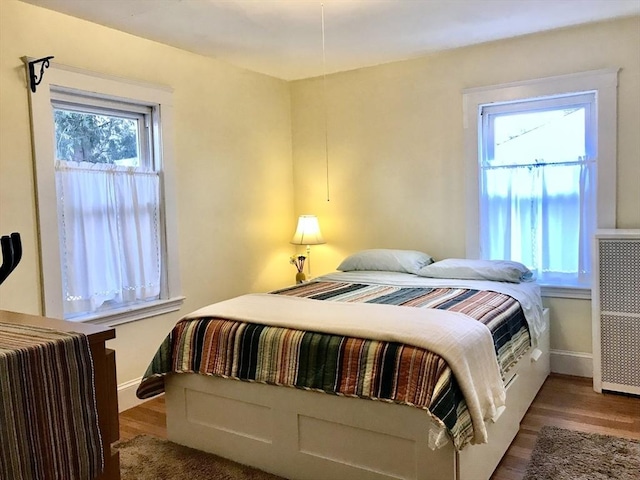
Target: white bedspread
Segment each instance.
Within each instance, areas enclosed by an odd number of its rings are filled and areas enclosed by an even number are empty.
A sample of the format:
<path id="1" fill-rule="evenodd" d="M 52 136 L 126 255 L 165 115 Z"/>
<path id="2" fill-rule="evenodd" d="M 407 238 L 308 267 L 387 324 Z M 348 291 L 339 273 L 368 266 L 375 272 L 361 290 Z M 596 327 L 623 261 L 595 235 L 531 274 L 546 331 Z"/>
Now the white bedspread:
<path id="1" fill-rule="evenodd" d="M 487 433 L 484 421 L 495 416 L 498 409 L 504 405 L 506 396 L 490 331 L 485 325 L 460 313 L 434 309 L 404 308 L 389 305 L 354 303 L 326 302 L 304 298 L 265 294 L 248 294 L 207 306 L 189 314 L 184 318 L 212 317 L 347 336 L 402 343 L 430 350 L 444 358 L 451 368 L 464 395 L 470 414 L 474 430 L 474 443 L 487 443 Z"/>

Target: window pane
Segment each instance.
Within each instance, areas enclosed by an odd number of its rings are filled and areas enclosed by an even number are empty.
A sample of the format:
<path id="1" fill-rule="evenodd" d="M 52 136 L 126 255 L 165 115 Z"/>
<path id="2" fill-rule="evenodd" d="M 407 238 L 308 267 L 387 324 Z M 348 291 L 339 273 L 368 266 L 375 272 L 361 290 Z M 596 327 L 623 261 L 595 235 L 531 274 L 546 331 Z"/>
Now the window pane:
<path id="1" fill-rule="evenodd" d="M 143 127 L 148 114 L 139 112 L 135 104 L 131 110 L 81 104 L 82 98 L 53 102 L 56 160 L 55 165 L 62 267 L 63 305 L 65 318 L 74 318 L 154 300 L 160 297 L 162 274 L 159 181 L 159 173 L 142 167 L 150 165 L 150 130 Z"/>
<path id="2" fill-rule="evenodd" d="M 588 281 L 590 268 L 589 241 L 595 224 L 594 197 L 595 159 L 587 156 L 587 146 L 595 141 L 588 136 L 596 131 L 593 124 L 590 129 L 585 122 L 590 121 L 589 111 L 595 105 L 581 102 L 559 105 L 549 105 L 553 98 L 504 105 L 504 110 L 495 104 L 482 124 L 483 156 L 480 168 L 481 180 L 480 215 L 481 229 L 481 254 L 483 258 L 517 260 L 534 270 L 540 283 L 549 284 L 579 285 Z"/>
<path id="3" fill-rule="evenodd" d="M 112 115 L 83 112 L 54 108 L 56 151 L 56 160 L 110 164 L 136 167 L 140 166 L 140 157 L 139 120 L 135 118 L 128 118 Z"/>
<path id="4" fill-rule="evenodd" d="M 585 135 L 585 107 L 580 107 L 569 108 L 521 113 L 496 115 L 494 119 L 493 158 L 485 159 L 487 165 L 495 166 L 508 165 L 525 165 L 539 163 L 552 163 L 572 161 L 576 161 L 586 156 Z"/>

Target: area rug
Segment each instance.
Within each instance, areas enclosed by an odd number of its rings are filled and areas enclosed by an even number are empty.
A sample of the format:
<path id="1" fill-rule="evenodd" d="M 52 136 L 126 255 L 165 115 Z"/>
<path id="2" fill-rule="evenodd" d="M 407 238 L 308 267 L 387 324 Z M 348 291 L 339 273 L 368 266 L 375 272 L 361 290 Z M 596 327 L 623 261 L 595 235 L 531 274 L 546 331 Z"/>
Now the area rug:
<path id="1" fill-rule="evenodd" d="M 640 442 L 606 435 L 585 433 L 549 426 L 545 426 L 540 430 L 524 480 L 638 480 L 640 476 Z"/>
<path id="2" fill-rule="evenodd" d="M 121 480 L 283 480 L 282 478 L 203 452 L 150 436 L 142 435 L 129 440 L 119 442 L 116 446 L 120 452 Z"/>

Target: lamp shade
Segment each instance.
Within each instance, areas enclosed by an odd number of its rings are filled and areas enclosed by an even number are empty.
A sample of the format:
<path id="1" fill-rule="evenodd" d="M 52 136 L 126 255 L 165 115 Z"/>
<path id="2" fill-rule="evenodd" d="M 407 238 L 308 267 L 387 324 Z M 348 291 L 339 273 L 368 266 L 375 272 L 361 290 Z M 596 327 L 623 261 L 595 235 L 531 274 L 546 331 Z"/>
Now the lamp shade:
<path id="1" fill-rule="evenodd" d="M 317 217 L 314 215 L 301 215 L 298 220 L 297 228 L 290 243 L 297 245 L 311 245 L 324 244 L 325 242 L 322 236 Z"/>

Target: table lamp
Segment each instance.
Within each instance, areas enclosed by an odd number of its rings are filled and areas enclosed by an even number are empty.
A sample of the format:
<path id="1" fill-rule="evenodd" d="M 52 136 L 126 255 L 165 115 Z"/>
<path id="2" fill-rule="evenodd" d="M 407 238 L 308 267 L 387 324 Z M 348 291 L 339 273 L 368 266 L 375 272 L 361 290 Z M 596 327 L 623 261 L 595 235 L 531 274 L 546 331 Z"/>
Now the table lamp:
<path id="1" fill-rule="evenodd" d="M 310 254 L 310 246 L 313 245 L 322 244 L 326 243 L 321 233 L 317 217 L 314 215 L 301 215 L 298 220 L 297 227 L 293 237 L 290 243 L 296 245 L 306 245 L 307 264 L 309 277 L 311 279 Z"/>

